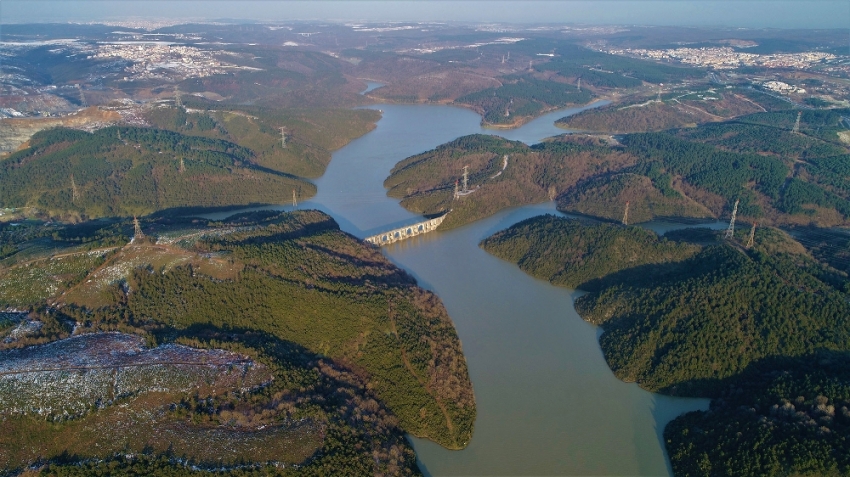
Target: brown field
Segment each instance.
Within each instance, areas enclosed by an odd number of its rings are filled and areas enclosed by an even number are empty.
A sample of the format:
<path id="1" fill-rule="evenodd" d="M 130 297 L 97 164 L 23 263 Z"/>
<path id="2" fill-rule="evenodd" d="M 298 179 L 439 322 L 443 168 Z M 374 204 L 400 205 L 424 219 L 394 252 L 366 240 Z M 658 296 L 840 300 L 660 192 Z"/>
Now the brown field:
<path id="1" fill-rule="evenodd" d="M 54 118 L 12 118 L 0 119 L 0 153 L 11 153 L 25 146 L 30 137 L 39 131 L 55 127 L 67 127 L 83 129 L 95 129 L 119 122 L 122 118 L 117 111 L 105 110 L 95 107 L 90 107 L 67 116 Z"/>

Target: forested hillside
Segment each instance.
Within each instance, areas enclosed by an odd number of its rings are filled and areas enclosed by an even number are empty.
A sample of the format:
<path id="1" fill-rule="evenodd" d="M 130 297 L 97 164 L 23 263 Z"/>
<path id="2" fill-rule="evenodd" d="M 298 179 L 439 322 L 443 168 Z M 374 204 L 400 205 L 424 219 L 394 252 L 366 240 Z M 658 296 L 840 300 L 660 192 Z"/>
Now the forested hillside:
<path id="1" fill-rule="evenodd" d="M 41 417 L 20 416 L 5 421 L 6 436 L 27 436 L 45 445 L 38 455 L 52 457 L 54 439 L 67 439 L 64 449 L 84 449 L 79 455 L 105 458 L 119 468 L 150 469 L 174 461 L 164 442 L 154 445 L 143 460 L 126 459 L 115 453 L 130 434 L 125 429 L 136 427 L 132 412 L 155 412 L 165 405 L 163 427 L 186 421 L 222 432 L 232 426 L 252 439 L 256 439 L 238 426 L 288 426 L 301 431 L 306 454 L 294 453 L 284 462 L 302 464 L 304 473 L 347 470 L 353 473 L 416 473 L 412 450 L 403 438 L 402 431 L 430 439 L 449 448 L 464 448 L 471 438 L 475 415 L 475 401 L 459 339 L 440 299 L 417 286 L 414 279 L 387 261 L 379 251 L 340 231 L 332 218 L 315 210 L 290 213 L 253 213 L 202 226 L 192 219 L 152 218 L 143 221 L 147 231 L 162 230 L 160 240 L 150 239 L 128 245 L 103 248 L 110 235 L 127 235 L 127 225 L 62 226 L 50 237 L 10 231 L 6 236 L 19 250 L 0 265 L 0 302 L 23 295 L 6 284 L 24 288 L 41 281 L 50 284 L 45 295 L 32 296 L 28 303 L 15 302 L 15 307 L 34 310 L 28 317 L 3 318 L 0 329 L 10 348 L 65 339 L 77 323 L 75 334 L 118 330 L 143 336 L 149 344 L 178 342 L 196 347 L 232 349 L 255 358 L 275 372 L 273 383 L 251 392 L 229 392 L 218 396 L 169 394 L 146 400 L 116 400 L 127 405 L 96 407 L 78 419 L 46 428 Z M 105 441 L 86 430 L 113 419 L 120 421 Z M 208 451 L 191 452 L 188 457 L 203 468 L 211 462 Z M 181 428 L 163 439 L 186 439 L 198 430 Z M 251 468 L 264 469 L 267 461 L 247 458 Z M 55 256 L 42 256 L 46 241 L 52 241 Z M 52 472 L 72 472 L 59 464 L 76 459 L 57 460 Z M 139 453 L 144 441 L 131 441 L 128 448 Z M 101 471 L 106 462 L 86 464 L 92 472 Z M 45 313 L 43 306 L 49 300 L 59 312 Z M 17 270 L 28 272 L 10 282 L 5 279 Z M 25 464 L 29 450 L 20 449 L 19 457 Z M 91 252 L 73 242 L 99 247 Z M 101 301 L 95 306 L 85 304 L 97 296 Z"/>
<path id="2" fill-rule="evenodd" d="M 383 185 L 389 189 L 388 196 L 402 198 L 402 206 L 417 213 L 435 214 L 451 210 L 441 227 L 451 228 L 486 217 L 504 208 L 543 201 L 556 197 L 584 178 L 609 172 L 633 164 L 636 160 L 633 156 L 581 138 L 564 137 L 532 146 L 492 136 L 472 135 L 459 138 L 435 149 L 406 159 L 395 166 Z M 455 181 L 462 181 L 464 165 L 470 166 L 468 188 L 474 192 L 454 198 Z"/>
<path id="3" fill-rule="evenodd" d="M 591 291 L 599 290 L 604 284 L 603 278 L 616 272 L 637 268 L 635 279 L 651 280 L 644 272 L 649 264 L 680 262 L 698 252 L 699 246 L 659 239 L 655 233 L 636 227 L 622 227 L 610 224 L 591 224 L 546 215 L 527 219 L 493 235 L 481 242 L 480 246 L 489 253 L 510 262 L 517 263 L 522 270 L 535 277 L 547 280 L 556 285 Z"/>
<path id="4" fill-rule="evenodd" d="M 330 162 L 332 152 L 373 129 L 375 123 L 380 117 L 380 112 L 370 109 L 275 109 L 259 106 L 217 104 L 197 98 L 193 98 L 188 102 L 203 109 L 187 109 L 164 105 L 147 110 L 146 118 L 157 128 L 166 129 L 188 135 L 220 139 L 238 144 L 251 150 L 253 154 L 253 161 L 260 166 L 301 177 L 316 178 L 322 175 Z M 285 145 L 281 139 L 281 127 L 286 135 Z"/>
<path id="5" fill-rule="evenodd" d="M 664 438 L 675 475 L 692 477 L 722 475 L 758 476 L 769 475 L 847 475 L 850 471 L 850 449 L 847 438 L 850 427 L 850 363 L 847 352 L 820 351 L 795 359 L 785 359 L 753 366 L 745 372 L 717 398 L 713 400 L 709 411 L 688 413 L 673 420 L 665 427 Z"/>
<path id="6" fill-rule="evenodd" d="M 576 299 L 576 309 L 584 319 L 601 326 L 600 344 L 606 360 L 616 376 L 655 392 L 713 398 L 710 411 L 685 414 L 668 424 L 664 436 L 675 474 L 690 476 L 733 475 L 846 474 L 850 468 L 846 455 L 846 436 L 850 415 L 850 379 L 844 371 L 850 346 L 850 327 L 845 319 L 850 313 L 850 283 L 846 273 L 816 261 L 794 239 L 774 229 L 758 229 L 752 249 L 744 249 L 745 231 L 718 245 L 717 233 L 706 229 L 668 233 L 679 244 L 660 239 L 654 233 L 632 227 L 581 223 L 575 220 L 545 216 L 526 220 L 481 242 L 482 248 L 517 265 L 528 273 L 566 287 L 580 287 L 591 292 Z M 815 241 L 813 230 L 795 232 L 823 259 L 841 265 L 840 249 L 827 240 Z"/>
<path id="7" fill-rule="evenodd" d="M 848 177 L 850 150 L 839 142 L 823 139 L 824 133 L 810 135 L 763 124 L 769 115 L 789 115 L 784 113 L 758 113 L 728 122 L 707 124 L 691 129 L 629 134 L 617 139 L 575 135 L 560 136 L 530 147 L 524 144 L 479 136 L 467 136 L 399 162 L 385 182 L 391 196 L 401 198 L 403 206 L 417 213 L 434 214 L 452 210 L 443 227 L 453 227 L 491 214 L 501 209 L 549 199 L 555 200 L 560 211 L 620 221 L 629 203 L 629 223 L 641 223 L 660 217 L 727 218 L 738 200 L 738 216 L 772 225 L 803 225 L 832 226 L 850 222 L 850 184 Z M 462 177 L 463 165 L 469 165 L 471 194 L 454 197 L 454 182 Z M 811 115 L 808 130 L 818 126 L 837 128 L 834 114 Z"/>
<path id="8" fill-rule="evenodd" d="M 500 78 L 502 85 L 462 96 L 456 99 L 455 103 L 471 107 L 482 116 L 482 124 L 486 126 L 515 126 L 536 116 L 546 110 L 559 108 L 569 105 L 579 105 L 588 103 L 594 97 L 588 90 L 578 91 L 574 85 L 553 81 L 546 81 L 527 76 L 513 76 Z"/>
<path id="9" fill-rule="evenodd" d="M 688 87 L 650 96 L 644 95 L 630 96 L 603 107 L 590 109 L 560 119 L 556 123 L 560 128 L 611 133 L 653 132 L 677 128 L 692 128 L 702 124 L 726 120 L 764 111 L 783 110 L 789 108 L 790 104 L 767 94 L 748 88 L 698 88 Z"/>
<path id="10" fill-rule="evenodd" d="M 185 135 L 169 131 L 145 128 L 111 127 L 92 133 L 63 129 L 43 131 L 32 138 L 29 147 L 0 162 L 0 203 L 8 207 L 34 207 L 53 215 L 68 218 L 139 215 L 173 207 L 246 205 L 253 203 L 281 203 L 291 200 L 293 189 L 302 198 L 315 195 L 315 185 L 296 177 L 271 170 L 255 164 L 251 149 L 226 141 Z"/>

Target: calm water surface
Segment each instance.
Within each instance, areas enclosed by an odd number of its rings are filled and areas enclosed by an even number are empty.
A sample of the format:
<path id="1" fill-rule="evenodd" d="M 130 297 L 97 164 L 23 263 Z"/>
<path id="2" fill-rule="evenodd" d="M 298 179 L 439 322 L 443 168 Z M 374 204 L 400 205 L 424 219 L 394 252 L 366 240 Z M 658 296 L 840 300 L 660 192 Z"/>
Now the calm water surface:
<path id="1" fill-rule="evenodd" d="M 661 440 L 664 424 L 685 411 L 707 408 L 707 400 L 679 399 L 652 394 L 615 378 L 605 363 L 597 339 L 599 330 L 580 319 L 572 306 L 577 293 L 530 277 L 511 264 L 490 256 L 477 246 L 482 239 L 523 219 L 545 213 L 557 213 L 551 203 L 506 210 L 490 218 L 452 231 L 431 233 L 383 248 L 388 257 L 441 297 L 460 334 L 475 391 L 478 411 L 473 440 L 464 451 L 449 451 L 429 441 L 412 438 L 425 475 L 670 475 Z M 481 129 L 479 116 L 468 110 L 444 106 L 418 105 L 377 105 L 384 113 L 375 130 L 335 152 L 325 175 L 317 181 L 318 195 L 299 207 L 320 209 L 331 214 L 345 231 L 361 237 L 422 219 L 398 206 L 398 201 L 387 197 L 382 184 L 392 167 L 400 160 L 464 135 L 475 133 L 496 134 L 531 144 L 565 131 L 555 127 L 553 121 L 581 109 L 556 111 L 509 132 Z M 651 223 L 649 227 L 661 231 L 682 225 Z"/>
<path id="2" fill-rule="evenodd" d="M 371 81 L 366 81 L 364 80 L 367 86 L 367 88 L 359 93 L 363 95 L 364 95 L 373 90 L 380 87 L 386 85 L 383 83 Z"/>

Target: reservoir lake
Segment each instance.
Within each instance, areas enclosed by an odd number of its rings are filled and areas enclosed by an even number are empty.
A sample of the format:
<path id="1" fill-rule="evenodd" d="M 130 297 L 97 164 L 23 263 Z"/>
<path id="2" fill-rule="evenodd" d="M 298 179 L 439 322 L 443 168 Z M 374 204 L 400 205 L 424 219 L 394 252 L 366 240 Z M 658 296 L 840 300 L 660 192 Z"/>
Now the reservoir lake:
<path id="1" fill-rule="evenodd" d="M 442 299 L 460 335 L 476 397 L 477 413 L 473 438 L 468 447 L 460 451 L 447 450 L 425 439 L 412 438 L 424 475 L 671 475 L 663 447 L 662 432 L 668 421 L 685 412 L 708 408 L 708 400 L 676 398 L 651 393 L 615 378 L 605 361 L 598 343 L 598 329 L 582 320 L 574 310 L 573 301 L 581 292 L 557 287 L 524 274 L 517 266 L 487 254 L 477 246 L 481 240 L 524 219 L 546 213 L 558 214 L 552 202 L 502 211 L 492 217 L 446 232 L 437 231 L 384 247 L 383 253 Z M 493 134 L 531 144 L 566 131 L 553 126 L 558 118 L 607 103 L 600 101 L 586 107 L 554 111 L 513 130 L 482 129 L 480 115 L 462 108 L 433 105 L 372 105 L 383 112 L 377 128 L 335 152 L 326 173 L 316 181 L 318 194 L 298 207 L 319 209 L 332 215 L 345 231 L 361 238 L 424 219 L 401 208 L 398 200 L 387 197 L 382 183 L 397 162 L 469 133 Z M 642 224 L 659 232 L 691 225 L 668 223 Z M 230 215 L 233 211 L 206 216 L 212 218 Z M 715 222 L 707 226 L 722 228 L 724 224 Z M 283 206 L 262 208 L 291 209 Z"/>

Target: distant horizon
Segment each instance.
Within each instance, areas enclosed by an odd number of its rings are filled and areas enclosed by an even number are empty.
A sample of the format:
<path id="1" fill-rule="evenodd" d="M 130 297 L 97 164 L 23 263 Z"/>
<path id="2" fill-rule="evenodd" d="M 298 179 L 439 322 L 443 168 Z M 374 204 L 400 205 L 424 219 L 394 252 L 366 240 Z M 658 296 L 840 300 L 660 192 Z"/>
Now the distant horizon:
<path id="1" fill-rule="evenodd" d="M 170 2 L 151 0 L 130 1 L 80 0 L 69 1 L 49 0 L 4 0 L 0 6 L 0 24 L 76 23 L 91 24 L 130 21 L 189 23 L 196 22 L 261 23 L 322 21 L 332 23 L 359 22 L 425 22 L 582 25 L 621 25 L 651 27 L 672 27 L 771 29 L 847 29 L 850 24 L 850 2 L 839 0 L 798 1 L 794 0 L 751 0 L 741 1 L 721 0 L 687 1 L 665 0 L 643 1 L 610 0 L 593 2 L 585 0 L 555 1 L 444 1 L 353 1 L 331 0 L 315 2 L 241 1 L 233 2 L 225 0 L 205 1 L 189 0 Z M 208 11 L 209 15 L 198 16 L 198 11 Z"/>

